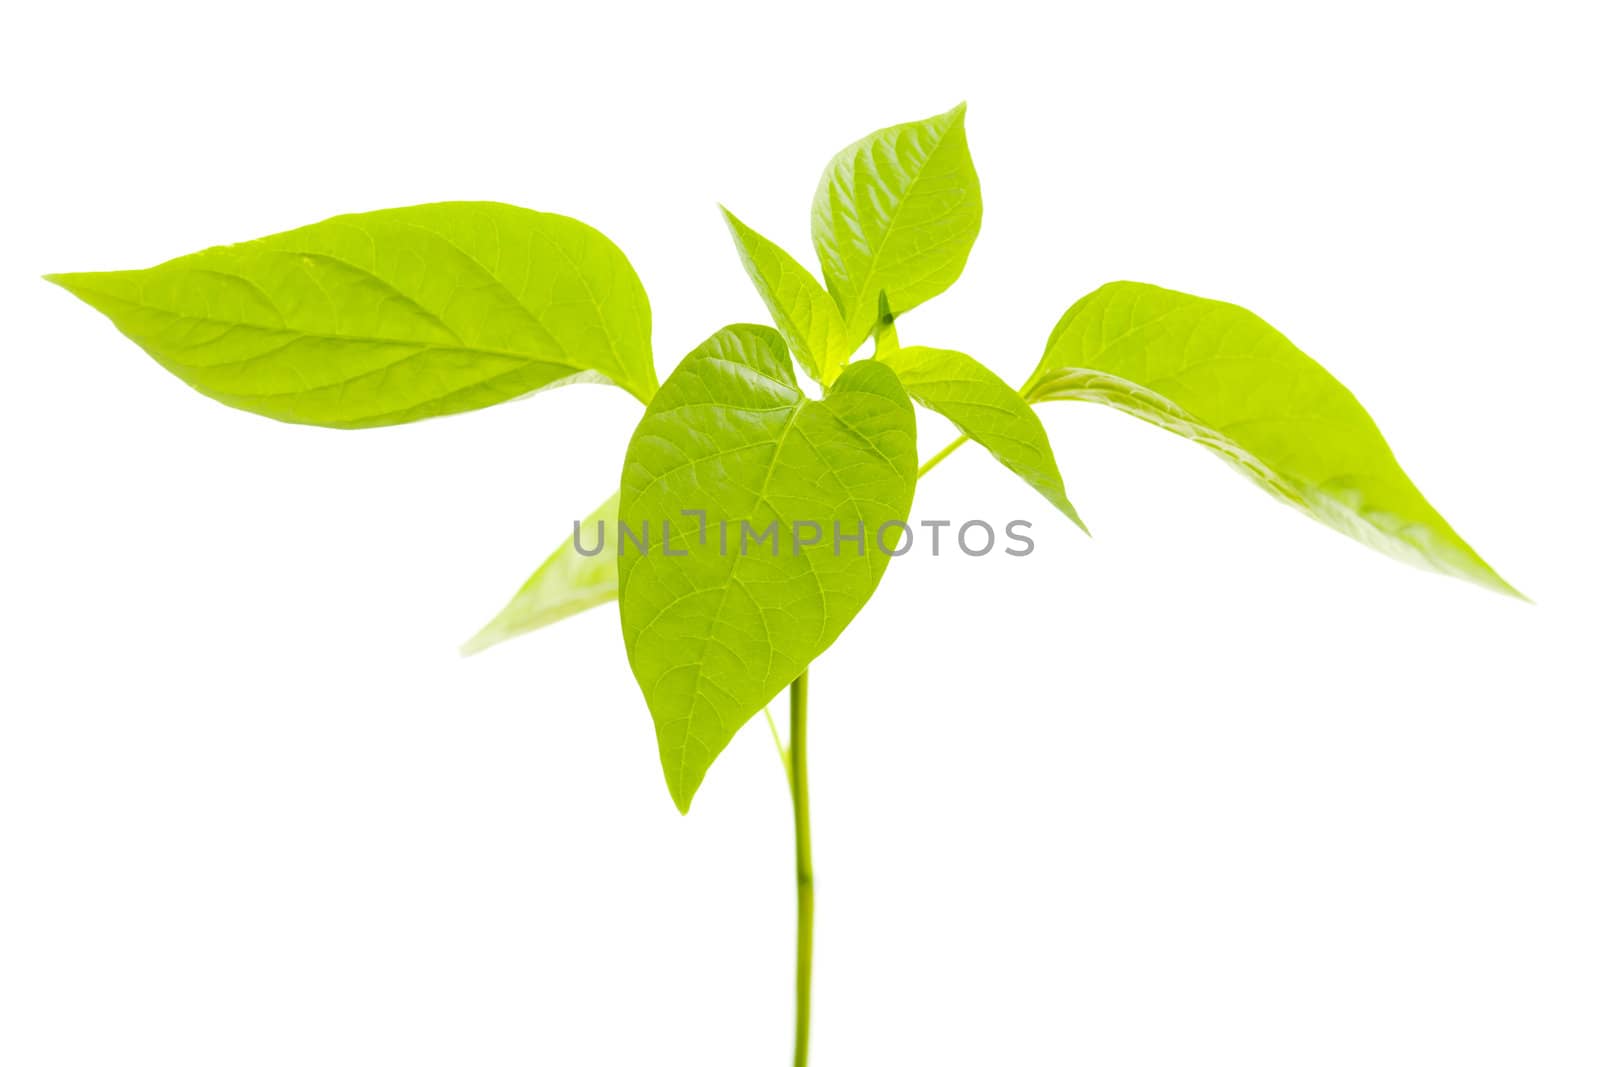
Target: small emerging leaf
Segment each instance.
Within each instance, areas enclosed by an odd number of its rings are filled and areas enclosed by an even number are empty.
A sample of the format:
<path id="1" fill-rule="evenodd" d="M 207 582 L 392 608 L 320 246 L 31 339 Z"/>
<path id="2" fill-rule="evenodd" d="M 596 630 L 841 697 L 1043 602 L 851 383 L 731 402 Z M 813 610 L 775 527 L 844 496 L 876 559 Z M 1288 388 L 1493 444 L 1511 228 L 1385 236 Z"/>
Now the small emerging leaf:
<path id="1" fill-rule="evenodd" d="M 1035 489 L 1082 529 L 1083 523 L 1068 498 L 1049 440 L 1037 415 L 1020 394 L 976 359 L 956 351 L 915 346 L 886 351 L 879 359 L 893 369 L 912 398 L 947 419 Z"/>
<path id="2" fill-rule="evenodd" d="M 874 356 L 879 357 L 899 349 L 900 345 L 894 314 L 888 303 L 887 294 L 880 290 L 878 301 L 878 311 L 872 331 L 874 343 Z"/>
<path id="3" fill-rule="evenodd" d="M 617 562 L 615 546 L 618 500 L 615 493 L 584 520 L 579 529 L 546 559 L 504 608 L 460 649 L 464 655 L 473 654 L 506 640 L 533 631 L 614 599 L 617 594 Z M 595 548 L 595 554 L 589 556 L 575 549 L 575 538 L 587 552 Z"/>
<path id="4" fill-rule="evenodd" d="M 844 321 L 828 293 L 803 266 L 779 246 L 757 233 L 725 208 L 723 214 L 733 236 L 744 267 L 773 318 L 775 324 L 808 376 L 826 386 L 832 383 L 852 349 L 846 341 Z"/>
<path id="5" fill-rule="evenodd" d="M 940 116 L 879 130 L 841 151 L 827 166 L 814 197 L 812 213 L 813 238 L 828 287 L 845 318 L 851 352 L 872 332 L 882 292 L 896 315 L 901 315 L 947 289 L 959 278 L 980 228 L 982 209 L 980 187 L 967 145 L 963 104 Z"/>
<path id="6" fill-rule="evenodd" d="M 599 232 L 571 218 L 499 204 L 458 202 L 422 205 L 339 217 L 262 239 L 209 249 L 144 270 L 59 274 L 48 277 L 106 315 L 168 370 L 205 395 L 235 407 L 284 421 L 342 428 L 382 426 L 477 409 L 570 381 L 610 380 L 646 402 L 657 388 L 650 346 L 650 308 L 643 287 L 623 254 Z"/>
<path id="7" fill-rule="evenodd" d="M 1276 496 L 1339 531 L 1391 556 L 1513 595 L 1520 595 L 1488 566 L 1425 499 L 1399 465 L 1373 420 L 1345 387 L 1263 320 L 1241 307 L 1143 284 L 1117 281 L 1089 294 L 1068 310 L 1053 331 L 1040 364 L 1022 393 L 1031 400 L 1088 400 L 1115 407 L 1208 447 Z"/>
<path id="8" fill-rule="evenodd" d="M 723 328 L 683 360 L 655 397 L 631 440 L 623 473 L 619 517 L 623 529 L 648 534 L 648 555 L 618 537 L 620 610 L 628 657 L 654 719 L 666 782 L 679 809 L 685 811 L 711 763 L 745 722 L 767 704 L 838 637 L 878 585 L 910 507 L 917 469 L 914 412 L 901 384 L 887 367 L 871 361 L 849 365 L 820 402 L 802 395 L 780 335 L 766 327 L 742 325 Z M 859 547 L 836 540 L 835 531 L 865 536 Z"/>

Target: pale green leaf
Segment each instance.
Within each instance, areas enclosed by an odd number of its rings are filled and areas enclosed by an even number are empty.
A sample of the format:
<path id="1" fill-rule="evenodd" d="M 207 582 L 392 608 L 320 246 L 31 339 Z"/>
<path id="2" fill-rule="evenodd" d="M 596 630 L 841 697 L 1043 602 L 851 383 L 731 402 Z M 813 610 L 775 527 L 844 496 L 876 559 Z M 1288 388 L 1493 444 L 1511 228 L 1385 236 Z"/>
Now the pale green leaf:
<path id="1" fill-rule="evenodd" d="M 614 599 L 617 594 L 617 561 L 615 545 L 618 499 L 615 493 L 584 520 L 572 536 L 563 542 L 540 566 L 499 613 L 460 649 L 467 656 L 509 639 L 533 631 Z M 574 543 L 581 543 L 584 552 L 578 551 Z"/>
<path id="2" fill-rule="evenodd" d="M 1067 496 L 1048 437 L 1036 413 L 1020 394 L 985 366 L 966 354 L 949 350 L 915 346 L 889 350 L 877 357 L 895 371 L 911 398 L 950 420 L 966 435 L 984 447 L 1007 468 L 1013 471 L 1080 527 L 1084 525 Z"/>
<path id="3" fill-rule="evenodd" d="M 809 400 L 800 392 L 780 334 L 763 326 L 732 326 L 719 331 L 684 359 L 652 401 L 628 448 L 618 516 L 624 529 L 652 536 L 648 555 L 619 537 L 620 610 L 629 659 L 654 719 L 666 782 L 679 809 L 686 810 L 709 765 L 739 729 L 830 645 L 872 595 L 912 501 L 916 472 L 915 417 L 905 392 L 890 369 L 870 361 L 848 366 L 821 401 Z M 835 539 L 835 525 L 846 537 L 865 533 L 861 547 Z M 773 541 L 757 543 L 746 531 L 754 535 L 777 525 Z M 704 511 L 704 523 L 684 511 Z M 816 532 L 818 543 L 798 548 Z"/>
<path id="4" fill-rule="evenodd" d="M 852 350 L 846 340 L 844 323 L 831 297 L 810 272 L 779 246 L 760 235 L 724 208 L 723 213 L 746 271 L 794 355 L 810 378 L 830 386 Z"/>
<path id="5" fill-rule="evenodd" d="M 1070 308 L 1053 331 L 1040 364 L 1022 392 L 1031 400 L 1088 400 L 1109 405 L 1205 445 L 1276 496 L 1339 531 L 1391 556 L 1507 593 L 1517 595 L 1442 518 L 1402 470 L 1371 417 L 1343 385 L 1259 317 L 1242 308 L 1144 284 L 1117 281 L 1090 294 Z"/>
<path id="6" fill-rule="evenodd" d="M 845 318 L 852 352 L 872 331 L 882 293 L 896 316 L 947 290 L 959 277 L 979 231 L 982 209 L 978 178 L 966 143 L 964 103 L 943 115 L 880 130 L 842 150 L 827 166 L 813 200 L 812 233 L 827 285 Z"/>
<path id="7" fill-rule="evenodd" d="M 281 420 L 342 428 L 381 426 L 476 409 L 567 382 L 608 379 L 647 402 L 656 387 L 650 344 L 650 309 L 643 287 L 623 254 L 599 232 L 571 218 L 494 203 L 440 203 L 342 216 L 259 240 L 213 248 L 143 270 L 62 274 L 48 277 L 102 312 L 166 368 L 206 396 L 241 409 Z"/>

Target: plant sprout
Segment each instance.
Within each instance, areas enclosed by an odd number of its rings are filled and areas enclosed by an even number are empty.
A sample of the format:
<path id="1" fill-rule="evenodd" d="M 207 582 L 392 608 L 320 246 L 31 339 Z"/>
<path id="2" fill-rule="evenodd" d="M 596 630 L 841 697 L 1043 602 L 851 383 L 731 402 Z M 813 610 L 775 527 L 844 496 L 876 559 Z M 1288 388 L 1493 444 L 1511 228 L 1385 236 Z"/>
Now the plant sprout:
<path id="1" fill-rule="evenodd" d="M 843 149 L 826 167 L 812 203 L 811 229 L 822 278 L 724 209 L 736 250 L 776 327 L 731 324 L 710 335 L 657 384 L 647 293 L 623 253 L 604 235 L 572 218 L 495 203 L 439 203 L 341 216 L 289 232 L 199 252 L 144 270 L 50 275 L 194 389 L 227 405 L 286 422 L 357 430 L 465 412 L 573 382 L 616 385 L 646 405 L 611 493 L 464 648 L 470 653 L 615 599 L 630 665 L 654 723 L 667 789 L 685 814 L 709 769 L 737 731 L 788 689 L 789 733 L 783 752 L 793 803 L 798 903 L 794 1064 L 808 1061 L 813 901 L 806 742 L 808 665 L 845 632 L 911 534 L 907 523 L 917 482 L 966 441 L 975 442 L 1080 527 L 1035 404 L 1065 400 L 1103 403 L 1204 445 L 1283 502 L 1371 547 L 1418 565 L 1518 596 L 1455 532 L 1405 475 L 1373 421 L 1346 387 L 1259 317 L 1234 305 L 1134 282 L 1112 282 L 1071 304 L 1050 334 L 1035 372 L 1015 390 L 971 354 L 898 342 L 899 320 L 958 280 L 980 228 L 982 196 L 964 132 L 965 105 L 926 120 L 884 128 Z M 949 419 L 961 435 L 919 465 L 914 402 Z M 815 400 L 800 388 L 795 366 L 822 389 Z"/>

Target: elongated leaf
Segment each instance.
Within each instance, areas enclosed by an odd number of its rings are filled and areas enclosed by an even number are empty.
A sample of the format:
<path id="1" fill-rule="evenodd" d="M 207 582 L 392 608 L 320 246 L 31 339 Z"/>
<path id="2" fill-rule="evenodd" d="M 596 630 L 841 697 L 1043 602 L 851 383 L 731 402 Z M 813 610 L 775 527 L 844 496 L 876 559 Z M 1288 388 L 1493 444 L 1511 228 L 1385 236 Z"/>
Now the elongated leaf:
<path id="1" fill-rule="evenodd" d="M 666 782 L 679 809 L 685 811 L 711 763 L 737 731 L 833 642 L 874 592 L 910 507 L 916 475 L 915 420 L 909 400 L 891 370 L 872 361 L 849 365 L 820 402 L 801 394 L 780 335 L 764 326 L 732 326 L 719 331 L 684 359 L 652 401 L 629 446 L 622 479 L 619 516 L 623 529 L 655 537 L 646 555 L 625 537 L 619 540 L 620 611 L 629 660 L 655 721 Z M 860 544 L 835 539 L 836 529 L 848 537 L 864 534 Z M 683 511 L 704 511 L 704 524 Z"/>
<path id="2" fill-rule="evenodd" d="M 467 656 L 509 639 L 533 631 L 614 599 L 617 594 L 617 562 L 616 549 L 618 497 L 615 493 L 583 521 L 572 537 L 564 541 L 541 565 L 499 613 L 461 648 Z M 582 544 L 582 553 L 575 546 L 575 541 Z"/>
<path id="3" fill-rule="evenodd" d="M 61 274 L 48 277 L 103 313 L 166 368 L 202 393 L 229 405 L 284 421 L 344 428 L 380 426 L 476 409 L 569 381 L 608 379 L 647 402 L 656 386 L 650 346 L 650 308 L 642 286 L 623 254 L 599 232 L 570 218 L 494 203 L 440 203 L 342 216 L 273 237 L 205 250 L 146 270 Z"/>
<path id="4" fill-rule="evenodd" d="M 807 375 L 825 385 L 831 384 L 851 351 L 845 336 L 845 326 L 837 307 L 821 284 L 787 252 L 752 229 L 724 208 L 723 212 L 746 271 L 769 310 L 778 329 Z"/>
<path id="5" fill-rule="evenodd" d="M 960 275 L 979 231 L 982 209 L 979 181 L 967 147 L 963 104 L 940 116 L 879 130 L 841 151 L 826 168 L 813 201 L 812 232 L 828 288 L 846 319 L 849 348 L 853 351 L 869 334 L 877 315 L 880 292 L 886 294 L 893 313 L 900 315 L 949 288 Z"/>
<path id="6" fill-rule="evenodd" d="M 911 398 L 945 417 L 1035 489 L 1082 529 L 1083 523 L 1067 497 L 1059 469 L 1042 422 L 1021 395 L 976 359 L 956 351 L 917 346 L 887 350 L 878 358 L 895 371 Z"/>
<path id="7" fill-rule="evenodd" d="M 1117 281 L 1090 294 L 1071 307 L 1053 330 L 1040 364 L 1022 392 L 1031 400 L 1086 400 L 1106 404 L 1205 445 L 1276 496 L 1339 531 L 1398 559 L 1517 595 L 1449 526 L 1402 470 L 1372 419 L 1346 388 L 1262 319 L 1240 307 L 1143 284 Z"/>

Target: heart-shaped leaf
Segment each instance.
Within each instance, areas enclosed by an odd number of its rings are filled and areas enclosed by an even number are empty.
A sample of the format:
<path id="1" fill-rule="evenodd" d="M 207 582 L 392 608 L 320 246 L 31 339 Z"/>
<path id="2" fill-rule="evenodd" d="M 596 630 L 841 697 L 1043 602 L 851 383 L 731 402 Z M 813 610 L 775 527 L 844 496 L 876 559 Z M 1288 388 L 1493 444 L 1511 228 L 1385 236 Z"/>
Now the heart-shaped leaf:
<path id="1" fill-rule="evenodd" d="M 971 356 L 956 351 L 923 347 L 887 348 L 878 358 L 892 368 L 914 400 L 945 417 L 1030 485 L 1077 525 L 1087 531 L 1067 495 L 1045 428 L 1029 404 L 1001 378 Z"/>
<path id="2" fill-rule="evenodd" d="M 1391 556 L 1513 595 L 1517 592 L 1494 572 L 1427 501 L 1399 465 L 1372 418 L 1341 383 L 1258 316 L 1237 306 L 1139 283 L 1117 282 L 1102 287 L 1074 304 L 1055 327 L 1039 365 L 1022 392 L 1030 400 L 1088 400 L 1115 407 L 1208 447 L 1277 497 L 1339 531 Z"/>
<path id="3" fill-rule="evenodd" d="M 781 336 L 767 327 L 743 325 L 722 329 L 683 360 L 651 403 L 629 446 L 622 479 L 618 536 L 620 612 L 629 659 L 655 722 L 663 768 L 672 798 L 684 812 L 711 763 L 743 724 L 768 703 L 838 637 L 875 590 L 909 513 L 917 470 L 914 414 L 903 388 L 889 368 L 871 361 L 849 365 L 820 402 L 801 394 Z"/>
<path id="4" fill-rule="evenodd" d="M 964 103 L 943 115 L 880 130 L 840 151 L 825 170 L 813 199 L 812 236 L 828 287 L 846 320 L 848 349 L 853 352 L 869 334 L 878 316 L 880 293 L 897 316 L 948 289 L 961 274 L 980 227 L 982 211 L 980 187 L 966 141 Z"/>
<path id="5" fill-rule="evenodd" d="M 552 386 L 580 380 L 609 380 L 648 402 L 656 387 L 650 344 L 650 309 L 644 289 L 624 255 L 599 232 L 573 219 L 495 203 L 439 203 L 341 216 L 282 234 L 202 251 L 145 270 L 60 274 L 48 277 L 102 312 L 166 368 L 206 396 L 241 409 L 289 422 L 348 428 L 388 425 L 480 408 Z"/>

